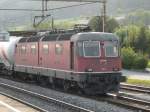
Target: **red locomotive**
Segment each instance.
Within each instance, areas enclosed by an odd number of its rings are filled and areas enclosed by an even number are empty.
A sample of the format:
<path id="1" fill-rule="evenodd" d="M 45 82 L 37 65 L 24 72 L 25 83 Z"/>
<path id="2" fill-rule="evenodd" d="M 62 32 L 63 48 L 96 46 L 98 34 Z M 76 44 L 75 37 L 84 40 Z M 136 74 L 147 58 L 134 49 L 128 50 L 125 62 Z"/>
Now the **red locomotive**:
<path id="1" fill-rule="evenodd" d="M 60 33 L 49 33 L 45 35 L 40 36 L 36 36 L 28 38 L 21 38 L 17 43 L 14 52 L 14 62 L 11 68 L 12 71 L 19 73 L 19 75 L 25 78 L 33 78 L 42 83 L 50 83 L 54 86 L 58 85 L 62 85 L 65 90 L 67 90 L 70 88 L 76 88 L 86 93 L 91 94 L 104 94 L 108 92 L 118 92 L 120 83 L 125 78 L 121 74 L 121 62 L 119 49 L 119 41 L 117 37 L 113 34 L 109 33 L 95 32 L 83 32 L 79 33 L 71 32 L 62 32 Z"/>

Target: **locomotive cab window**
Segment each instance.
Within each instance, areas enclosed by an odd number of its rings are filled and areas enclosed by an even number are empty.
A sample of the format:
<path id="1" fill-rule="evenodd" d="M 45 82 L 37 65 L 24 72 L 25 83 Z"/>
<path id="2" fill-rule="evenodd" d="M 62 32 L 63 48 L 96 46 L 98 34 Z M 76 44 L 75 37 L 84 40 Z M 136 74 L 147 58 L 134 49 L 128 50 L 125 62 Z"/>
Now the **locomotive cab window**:
<path id="1" fill-rule="evenodd" d="M 83 43 L 83 49 L 84 57 L 100 57 L 100 45 L 99 41 L 86 41 L 84 42 Z"/>
<path id="2" fill-rule="evenodd" d="M 25 54 L 26 52 L 26 46 L 21 46 L 21 54 Z"/>
<path id="3" fill-rule="evenodd" d="M 105 47 L 105 56 L 108 57 L 118 57 L 119 55 L 119 49 L 117 43 L 118 42 L 107 42 L 104 47 Z"/>
<path id="4" fill-rule="evenodd" d="M 77 49 L 77 53 L 79 56 L 83 56 L 83 42 L 78 42 L 77 44 L 77 48 L 76 51 Z"/>

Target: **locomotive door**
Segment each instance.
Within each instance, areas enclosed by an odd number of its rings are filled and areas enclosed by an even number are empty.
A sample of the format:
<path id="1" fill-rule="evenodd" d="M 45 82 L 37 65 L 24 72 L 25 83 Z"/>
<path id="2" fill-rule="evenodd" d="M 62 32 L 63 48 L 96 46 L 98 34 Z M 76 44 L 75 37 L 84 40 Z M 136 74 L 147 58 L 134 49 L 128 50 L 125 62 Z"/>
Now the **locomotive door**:
<path id="1" fill-rule="evenodd" d="M 74 43 L 72 41 L 70 45 L 70 51 L 71 49 L 70 54 L 70 67 L 73 71 L 74 67 Z"/>
<path id="2" fill-rule="evenodd" d="M 47 43 L 42 42 L 40 45 L 40 49 L 39 58 L 39 66 L 44 67 L 48 67 L 49 59 L 49 44 Z"/>
<path id="3" fill-rule="evenodd" d="M 42 63 L 41 50 L 42 50 L 41 47 L 42 46 L 38 41 L 38 65 L 41 66 L 42 64 Z"/>

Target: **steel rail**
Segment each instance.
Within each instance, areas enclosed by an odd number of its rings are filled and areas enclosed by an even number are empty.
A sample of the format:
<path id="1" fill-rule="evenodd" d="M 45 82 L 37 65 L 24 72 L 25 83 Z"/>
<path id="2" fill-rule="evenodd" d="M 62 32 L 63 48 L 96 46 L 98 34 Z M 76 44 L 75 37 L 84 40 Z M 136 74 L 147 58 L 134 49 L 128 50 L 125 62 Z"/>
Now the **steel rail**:
<path id="1" fill-rule="evenodd" d="M 27 90 L 13 86 L 3 83 L 0 83 L 0 86 L 6 87 L 7 88 L 12 89 L 16 91 L 22 92 L 23 93 L 28 94 L 32 96 L 36 97 L 49 102 L 57 105 L 63 106 L 65 108 L 71 109 L 75 111 L 82 112 L 94 112 L 94 111 L 80 107 L 66 102 L 53 98 L 40 94 L 32 92 L 32 91 Z"/>
<path id="2" fill-rule="evenodd" d="M 139 86 L 135 85 L 127 84 L 122 83 L 120 89 L 122 89 L 132 91 L 144 93 L 150 94 L 150 88 L 149 87 Z"/>

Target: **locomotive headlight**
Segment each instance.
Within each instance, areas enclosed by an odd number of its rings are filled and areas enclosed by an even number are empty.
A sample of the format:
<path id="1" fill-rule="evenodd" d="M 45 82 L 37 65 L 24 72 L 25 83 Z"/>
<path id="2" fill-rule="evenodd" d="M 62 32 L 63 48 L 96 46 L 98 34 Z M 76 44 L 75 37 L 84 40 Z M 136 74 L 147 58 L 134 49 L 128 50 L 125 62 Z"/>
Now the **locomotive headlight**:
<path id="1" fill-rule="evenodd" d="M 87 69 L 87 72 L 93 72 L 93 70 L 94 69 L 91 68 Z"/>
<path id="2" fill-rule="evenodd" d="M 113 68 L 113 71 L 119 71 L 119 68 Z"/>

